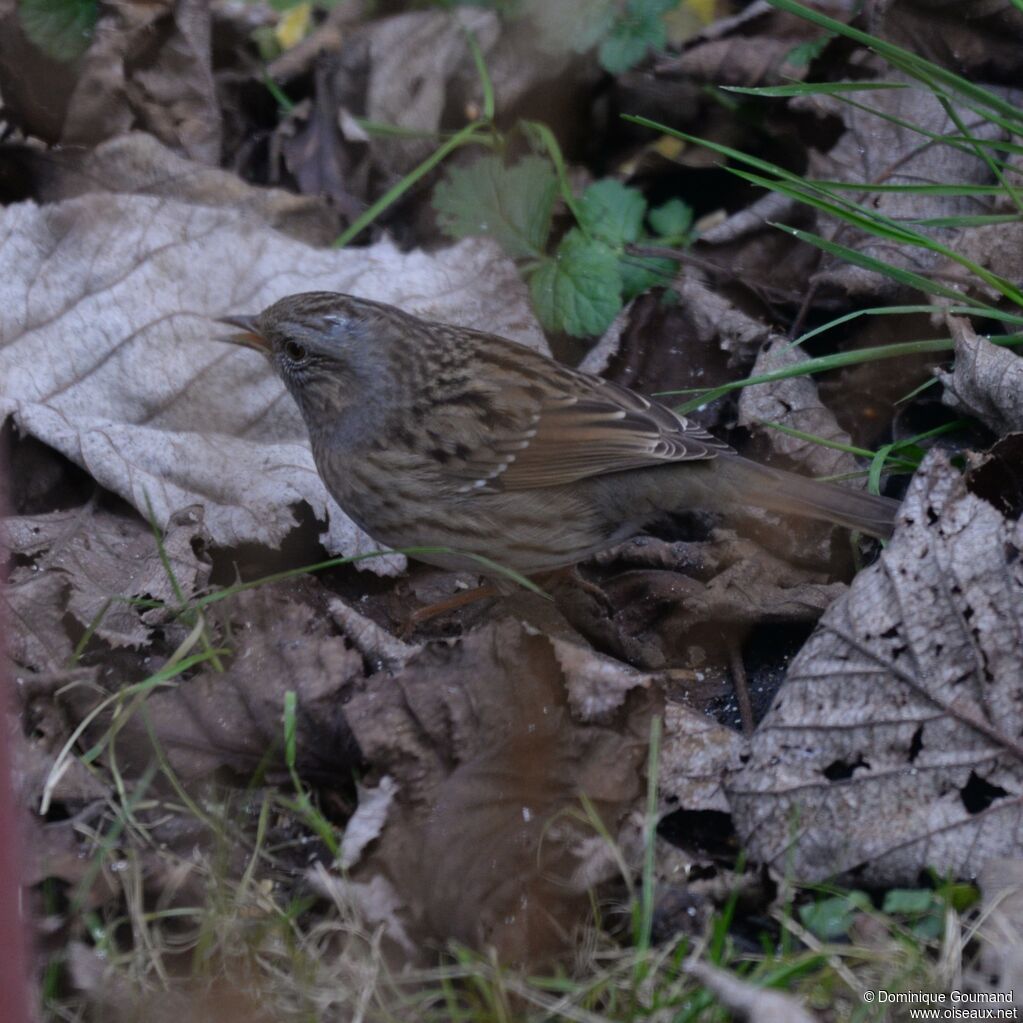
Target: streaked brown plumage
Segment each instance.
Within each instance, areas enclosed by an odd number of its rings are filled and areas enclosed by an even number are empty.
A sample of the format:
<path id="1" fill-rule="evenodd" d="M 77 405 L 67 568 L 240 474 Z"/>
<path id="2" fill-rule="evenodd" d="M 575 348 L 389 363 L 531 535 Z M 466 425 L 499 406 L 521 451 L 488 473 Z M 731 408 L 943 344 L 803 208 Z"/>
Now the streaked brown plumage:
<path id="1" fill-rule="evenodd" d="M 516 343 L 483 332 L 421 320 L 390 306 L 337 293 L 315 292 L 286 297 L 255 316 L 225 318 L 243 332 L 227 339 L 265 353 L 298 403 L 306 421 L 319 474 L 344 511 L 376 540 L 391 546 L 441 546 L 483 556 L 527 574 L 570 565 L 632 535 L 661 513 L 695 508 L 722 511 L 739 504 L 828 520 L 881 538 L 890 535 L 898 503 L 759 465 L 742 457 L 694 423 L 633 391 L 563 366 Z M 423 558 L 446 567 L 463 567 L 467 560 L 444 554 Z"/>

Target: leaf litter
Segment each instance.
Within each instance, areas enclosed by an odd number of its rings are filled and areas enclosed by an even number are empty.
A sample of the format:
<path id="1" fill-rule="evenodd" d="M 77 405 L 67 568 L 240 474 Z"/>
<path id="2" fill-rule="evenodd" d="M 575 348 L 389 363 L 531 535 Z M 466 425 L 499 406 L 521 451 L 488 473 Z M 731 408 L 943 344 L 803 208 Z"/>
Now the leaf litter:
<path id="1" fill-rule="evenodd" d="M 673 103 L 697 76 L 715 85 L 801 78 L 832 41 L 761 6 L 708 27 L 670 61 L 645 55 L 668 39 L 654 3 L 592 20 L 583 39 L 563 4 L 541 5 L 511 26 L 490 11 L 403 13 L 332 35 L 322 60 L 310 46 L 288 72 L 287 89 L 313 95 L 276 139 L 231 156 L 249 169 L 276 143 L 299 194 L 255 187 L 214 166 L 223 128 L 210 84 L 206 14 L 185 4 L 156 17 L 166 31 L 154 66 L 138 77 L 133 27 L 95 38 L 44 138 L 82 137 L 82 151 L 18 147 L 37 201 L 7 206 L 0 257 L 9 322 L 0 326 L 0 415 L 69 458 L 101 485 L 89 502 L 57 507 L 42 486 L 31 513 L 6 520 L 4 539 L 13 566 L 6 594 L 26 732 L 17 749 L 23 803 L 33 806 L 44 790 L 66 819 L 33 820 L 34 880 L 61 879 L 97 910 L 142 897 L 182 913 L 221 883 L 207 868 L 220 855 L 250 919 L 269 920 L 274 897 L 357 908 L 393 962 L 425 961 L 449 940 L 497 948 L 504 963 L 539 964 L 563 957 L 590 916 L 590 890 L 622 894 L 622 875 L 640 869 L 648 839 L 643 777 L 654 717 L 662 719 L 656 813 L 691 832 L 656 845 L 656 918 L 699 939 L 738 879 L 701 851 L 703 820 L 731 821 L 749 855 L 801 882 L 855 877 L 856 883 L 913 885 L 925 867 L 980 878 L 992 904 L 1010 887 L 982 870 L 1017 850 L 1020 601 L 1018 499 L 1010 491 L 1018 438 L 1006 437 L 961 478 L 942 455 L 931 455 L 915 477 L 894 542 L 859 574 L 807 534 L 740 518 L 738 535 L 704 519 L 662 523 L 583 569 L 604 593 L 553 606 L 529 594 L 479 615 L 396 636 L 406 599 L 392 585 L 341 572 L 268 584 L 219 599 L 251 552 L 276 550 L 312 517 L 330 554 L 371 550 L 322 490 L 296 413 L 272 376 L 250 356 L 211 346 L 209 317 L 255 309 L 292 290 L 345 289 L 547 349 L 538 325 L 582 336 L 608 331 L 595 368 L 646 391 L 697 388 L 807 360 L 769 324 L 844 310 L 842 291 L 875 300 L 891 290 L 878 276 L 821 264 L 834 289 L 797 312 L 813 259 L 784 236 L 765 242 L 763 218 L 813 224 L 806 211 L 746 206 L 686 251 L 693 211 L 648 199 L 665 193 L 667 157 L 648 151 L 634 179 L 577 180 L 578 211 L 562 209 L 547 158 L 517 152 L 454 165 L 432 198 L 446 232 L 494 236 L 436 248 L 422 194 L 407 196 L 391 225 L 410 250 L 384 239 L 352 252 L 322 249 L 380 185 L 431 154 L 437 139 L 374 137 L 359 115 L 430 133 L 464 123 L 483 96 L 459 20 L 469 19 L 501 103 L 515 104 L 559 74 L 568 92 L 596 79 L 572 50 L 595 46 L 605 67 L 646 61 Z M 767 421 L 848 445 L 847 379 L 820 390 L 805 376 L 748 389 L 696 413 L 718 431 L 751 429 L 771 452 L 813 474 L 852 474 L 865 468 L 853 455 L 762 427 Z M 1012 395 L 1016 356 L 954 321 L 956 365 L 940 377 L 947 403 L 1001 435 L 1021 428 Z M 816 106 L 832 172 L 844 181 L 913 179 L 925 156 L 891 123 L 861 151 L 861 113 L 803 98 L 789 108 Z M 750 740 L 703 712 L 715 706 L 764 655 L 782 689 Z M 730 1008 L 756 1019 L 795 1018 L 802 1009 L 692 959 L 692 971 Z M 77 930 L 70 980 L 114 1014 L 134 995 L 113 985 Z M 941 229 L 949 244 L 984 247 L 982 264 L 1013 277 L 1013 253 L 985 228 Z M 885 111 L 949 129 L 916 89 L 872 94 Z M 913 201 L 879 203 L 892 217 L 941 217 L 991 206 Z M 262 822 L 257 853 L 216 822 L 219 805 Z M 990 181 L 987 166 L 927 162 L 933 179 Z M 886 260 L 944 275 L 954 267 L 914 251 L 885 249 Z M 141 897 L 111 867 L 134 856 L 142 867 Z M 520 57 L 538 24 L 551 52 L 531 65 Z M 719 131 L 722 116 L 694 102 L 685 116 Z M 24 125 L 43 117 L 1 79 Z M 405 59 L 404 38 L 432 39 L 423 63 Z M 890 24 L 906 4 L 868 5 L 867 17 Z M 509 196 L 516 200 L 506 222 L 479 223 Z M 156 516 L 162 535 L 101 488 Z M 531 304 L 521 271 L 539 250 Z M 121 700 L 125 680 L 141 680 L 153 691 Z M 783 652 L 787 628 L 800 637 L 794 661 Z M 195 816 L 172 807 L 171 795 L 195 800 Z M 414 570 L 412 594 L 438 587 Z M 10 42 L 0 45 L 0 74 L 11 68 Z M 870 255 L 876 240 L 840 237 Z M 673 167 L 709 169 L 692 153 Z M 678 903 L 677 871 L 694 876 Z M 1017 966 L 993 961 L 1005 985 Z"/>
<path id="2" fill-rule="evenodd" d="M 941 872 L 967 876 L 990 856 L 1019 845 L 1017 806 L 1021 784 L 1018 718 L 1023 704 L 1023 585 L 1020 525 L 970 493 L 942 456 L 933 453 L 918 472 L 904 503 L 897 535 L 875 564 L 858 574 L 848 592 L 829 609 L 791 667 L 776 700 L 754 737 L 750 761 L 727 782 L 737 828 L 752 854 L 811 880 L 852 875 L 880 885 L 912 885 L 924 863 Z"/>

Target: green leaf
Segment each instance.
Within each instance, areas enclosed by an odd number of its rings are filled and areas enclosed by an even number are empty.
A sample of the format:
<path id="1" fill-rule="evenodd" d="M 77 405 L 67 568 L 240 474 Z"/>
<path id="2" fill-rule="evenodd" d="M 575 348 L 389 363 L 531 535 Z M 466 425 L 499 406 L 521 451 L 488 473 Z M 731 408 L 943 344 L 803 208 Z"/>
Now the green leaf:
<path id="1" fill-rule="evenodd" d="M 937 904 L 936 893 L 930 889 L 891 889 L 885 895 L 882 908 L 885 914 L 918 915 L 931 911 Z"/>
<path id="2" fill-rule="evenodd" d="M 612 74 L 619 74 L 630 69 L 644 58 L 649 49 L 663 48 L 667 41 L 667 33 L 663 18 L 664 13 L 676 6 L 675 0 L 629 0 L 623 15 L 614 22 L 610 32 L 600 46 L 599 57 L 601 65 Z"/>
<path id="3" fill-rule="evenodd" d="M 673 198 L 662 205 L 651 210 L 648 217 L 651 228 L 661 238 L 684 238 L 689 232 L 693 222 L 693 212 L 691 207 L 681 199 Z"/>
<path id="4" fill-rule="evenodd" d="M 925 940 L 935 940 L 940 936 L 944 928 L 944 907 L 940 894 L 929 889 L 892 889 L 887 892 L 883 904 L 883 913 L 908 918 L 907 925 L 911 933 Z"/>
<path id="5" fill-rule="evenodd" d="M 467 167 L 453 169 L 434 191 L 433 202 L 441 228 L 452 237 L 459 238 L 477 235 L 487 235 L 495 239 L 512 258 L 542 258 L 558 188 L 557 178 L 548 159 L 535 155 L 526 157 L 508 168 L 498 156 L 488 156 Z"/>
<path id="6" fill-rule="evenodd" d="M 669 258 L 627 256 L 619 260 L 619 270 L 622 281 L 622 296 L 626 302 L 650 288 L 670 284 L 677 270 L 677 263 Z"/>
<path id="7" fill-rule="evenodd" d="M 637 189 L 628 187 L 613 179 L 605 179 L 592 184 L 586 189 L 578 203 L 579 224 L 585 233 L 619 250 L 624 244 L 637 241 L 640 235 L 646 204 L 644 197 Z"/>
<path id="8" fill-rule="evenodd" d="M 822 53 L 828 44 L 834 37 L 830 32 L 815 39 L 801 43 L 792 48 L 785 56 L 784 63 L 793 68 L 805 68 Z"/>
<path id="9" fill-rule="evenodd" d="M 89 46 L 97 17 L 97 0 L 18 0 L 18 14 L 23 32 L 30 41 L 47 55 L 57 61 L 70 62 L 82 55 Z"/>
<path id="10" fill-rule="evenodd" d="M 574 336 L 589 336 L 601 333 L 611 322 L 621 307 L 622 283 L 616 253 L 603 242 L 589 238 L 580 229 L 571 229 L 562 241 L 555 255 L 544 260 L 530 279 L 530 292 L 534 308 L 545 329 L 566 332 Z"/>
<path id="11" fill-rule="evenodd" d="M 820 939 L 826 941 L 832 941 L 846 936 L 856 915 L 861 911 L 871 909 L 871 902 L 865 892 L 854 890 L 846 894 L 822 899 L 810 905 L 800 906 L 799 913 L 802 924 Z"/>

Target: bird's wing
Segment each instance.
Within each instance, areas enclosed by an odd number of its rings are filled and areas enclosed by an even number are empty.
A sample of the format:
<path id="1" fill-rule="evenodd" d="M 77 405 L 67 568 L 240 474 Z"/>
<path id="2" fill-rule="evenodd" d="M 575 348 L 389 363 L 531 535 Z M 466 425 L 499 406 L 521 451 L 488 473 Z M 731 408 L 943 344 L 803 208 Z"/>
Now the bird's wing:
<path id="1" fill-rule="evenodd" d="M 618 385 L 543 360 L 540 374 L 528 372 L 537 356 L 527 352 L 520 356 L 522 373 L 507 372 L 476 376 L 489 381 L 486 390 L 476 392 L 472 402 L 442 403 L 428 429 L 438 442 L 442 475 L 461 492 L 492 492 L 557 486 L 592 476 L 667 462 L 709 459 L 731 449 L 702 428 L 660 404 Z M 461 445 L 444 445 L 444 436 L 461 438 Z"/>

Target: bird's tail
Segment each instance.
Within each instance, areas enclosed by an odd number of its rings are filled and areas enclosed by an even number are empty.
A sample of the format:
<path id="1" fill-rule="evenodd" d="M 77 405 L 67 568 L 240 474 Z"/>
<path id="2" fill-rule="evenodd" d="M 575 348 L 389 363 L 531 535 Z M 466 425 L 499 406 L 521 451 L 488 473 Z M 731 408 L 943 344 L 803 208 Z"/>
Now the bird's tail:
<path id="1" fill-rule="evenodd" d="M 773 511 L 826 521 L 886 540 L 893 534 L 899 502 L 889 498 L 871 495 L 851 488 L 814 480 L 786 471 L 766 466 L 736 455 L 723 455 L 713 460 L 713 470 L 719 481 L 726 481 L 737 502 L 749 503 Z"/>

